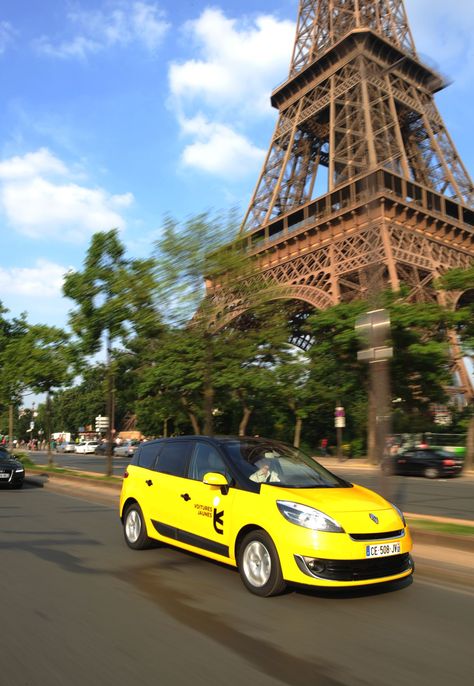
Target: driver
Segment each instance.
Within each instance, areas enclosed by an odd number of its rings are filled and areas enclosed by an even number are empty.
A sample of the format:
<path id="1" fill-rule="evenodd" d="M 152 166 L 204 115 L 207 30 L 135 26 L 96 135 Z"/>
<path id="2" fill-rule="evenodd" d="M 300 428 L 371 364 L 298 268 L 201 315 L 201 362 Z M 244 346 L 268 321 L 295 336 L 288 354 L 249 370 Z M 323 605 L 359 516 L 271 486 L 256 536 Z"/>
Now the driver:
<path id="1" fill-rule="evenodd" d="M 250 480 L 259 483 L 266 483 L 279 482 L 280 480 L 278 473 L 272 466 L 272 460 L 266 457 L 257 461 L 255 464 L 258 468 L 254 473 L 249 476 Z"/>

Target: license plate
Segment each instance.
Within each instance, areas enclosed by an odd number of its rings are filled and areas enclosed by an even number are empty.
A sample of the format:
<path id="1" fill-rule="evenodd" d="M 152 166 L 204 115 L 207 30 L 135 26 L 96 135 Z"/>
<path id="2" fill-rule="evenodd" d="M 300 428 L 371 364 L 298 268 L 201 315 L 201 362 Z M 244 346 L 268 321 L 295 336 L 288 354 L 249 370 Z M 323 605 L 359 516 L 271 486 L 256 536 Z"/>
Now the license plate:
<path id="1" fill-rule="evenodd" d="M 7 473 L 0 473 L 0 479 L 7 479 L 11 476 Z"/>
<path id="2" fill-rule="evenodd" d="M 367 558 L 387 556 L 399 554 L 401 550 L 400 542 L 393 542 L 384 544 L 368 545 L 366 547 L 366 556 Z"/>

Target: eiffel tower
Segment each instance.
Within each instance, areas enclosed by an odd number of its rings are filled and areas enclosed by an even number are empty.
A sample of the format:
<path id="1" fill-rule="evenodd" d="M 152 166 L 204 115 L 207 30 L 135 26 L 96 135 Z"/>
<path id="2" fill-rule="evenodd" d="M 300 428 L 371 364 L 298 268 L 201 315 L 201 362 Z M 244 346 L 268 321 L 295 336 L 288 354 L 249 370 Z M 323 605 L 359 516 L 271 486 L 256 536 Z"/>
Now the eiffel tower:
<path id="1" fill-rule="evenodd" d="M 450 268 L 469 268 L 474 260 L 474 187 L 434 102 L 434 95 L 447 85 L 442 76 L 419 59 L 402 0 L 300 0 L 296 34 L 288 79 L 273 91 L 270 102 L 280 112 L 271 143 L 239 235 L 246 251 L 255 257 L 259 271 L 245 283 L 246 295 L 252 280 L 275 297 L 298 301 L 318 310 L 346 301 L 369 297 L 374 288 L 382 286 L 398 290 L 403 284 L 409 288 L 408 301 L 439 301 L 454 308 L 462 293 L 439 293 L 434 286 L 435 280 Z M 250 307 L 247 295 L 238 296 L 234 290 L 212 294 L 220 312 L 220 325 L 227 323 Z M 460 358 L 457 364 L 459 389 L 468 399 L 473 397 L 472 383 Z"/>

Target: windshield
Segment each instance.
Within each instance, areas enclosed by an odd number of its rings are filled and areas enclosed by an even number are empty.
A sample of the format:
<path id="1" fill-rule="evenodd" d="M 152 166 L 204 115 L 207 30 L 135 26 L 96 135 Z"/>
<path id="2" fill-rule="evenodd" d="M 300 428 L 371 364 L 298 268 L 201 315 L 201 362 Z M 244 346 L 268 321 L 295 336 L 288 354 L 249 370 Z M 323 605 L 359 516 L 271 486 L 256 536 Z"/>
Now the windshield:
<path id="1" fill-rule="evenodd" d="M 226 450 L 236 469 L 251 482 L 291 488 L 333 488 L 352 487 L 349 483 L 333 474 L 298 449 L 273 441 L 269 441 L 250 439 L 224 443 Z"/>

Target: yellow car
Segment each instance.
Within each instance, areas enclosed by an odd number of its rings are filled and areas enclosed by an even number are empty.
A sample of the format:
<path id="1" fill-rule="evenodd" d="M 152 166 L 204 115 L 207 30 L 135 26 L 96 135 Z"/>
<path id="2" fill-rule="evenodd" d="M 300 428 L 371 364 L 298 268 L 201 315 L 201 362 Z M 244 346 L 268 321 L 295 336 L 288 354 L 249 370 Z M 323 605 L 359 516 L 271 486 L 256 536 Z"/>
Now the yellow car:
<path id="1" fill-rule="evenodd" d="M 249 591 L 261 596 L 275 595 L 283 591 L 287 583 L 326 587 L 353 587 L 399 579 L 413 574 L 412 543 L 402 512 L 376 493 L 341 479 L 295 448 L 268 439 L 252 438 L 191 436 L 152 441 L 142 444 L 136 452 L 124 475 L 120 501 L 120 512 L 126 544 L 134 549 L 146 548 L 156 540 L 238 567 L 243 582 Z"/>

